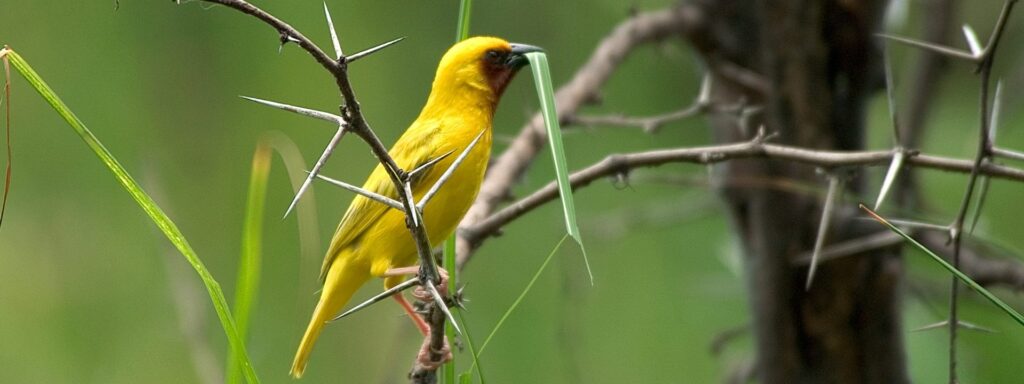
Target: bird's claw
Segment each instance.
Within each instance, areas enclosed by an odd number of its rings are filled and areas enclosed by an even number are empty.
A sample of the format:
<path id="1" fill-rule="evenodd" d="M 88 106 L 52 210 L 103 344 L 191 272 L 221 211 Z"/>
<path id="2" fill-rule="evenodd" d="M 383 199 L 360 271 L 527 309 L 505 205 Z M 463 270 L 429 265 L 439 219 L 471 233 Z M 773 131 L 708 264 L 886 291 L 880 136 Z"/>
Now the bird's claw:
<path id="1" fill-rule="evenodd" d="M 412 292 L 412 296 L 418 300 L 424 302 L 432 302 L 433 298 L 430 291 L 422 285 L 415 288 Z M 445 295 L 448 291 L 448 274 L 446 270 L 440 267 L 437 269 L 440 276 L 441 281 L 436 287 L 439 293 Z"/>
<path id="2" fill-rule="evenodd" d="M 452 353 L 447 338 L 444 339 L 443 345 L 440 350 L 433 350 L 430 345 L 430 337 L 426 337 L 417 356 L 417 364 L 423 368 L 429 370 L 435 370 L 453 359 Z M 440 360 L 434 360 L 430 357 L 433 355 L 440 355 Z"/>

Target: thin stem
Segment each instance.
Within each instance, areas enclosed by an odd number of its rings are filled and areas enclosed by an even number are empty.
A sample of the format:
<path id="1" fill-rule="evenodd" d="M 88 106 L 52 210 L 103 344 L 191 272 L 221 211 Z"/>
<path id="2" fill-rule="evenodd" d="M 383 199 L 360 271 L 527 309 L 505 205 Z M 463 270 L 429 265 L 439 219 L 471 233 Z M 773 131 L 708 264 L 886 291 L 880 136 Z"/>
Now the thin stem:
<path id="1" fill-rule="evenodd" d="M 996 50 L 1005 27 L 1006 22 L 1016 0 L 1007 0 L 1004 4 L 995 28 L 984 50 L 978 70 L 980 77 L 979 108 L 979 116 L 980 120 L 978 148 L 968 180 L 968 184 L 952 229 L 953 250 L 952 265 L 955 269 L 960 267 L 960 255 L 962 248 L 963 228 L 968 209 L 971 203 L 976 183 L 982 166 L 986 159 L 990 157 L 991 142 L 989 136 L 990 113 L 989 108 L 989 86 Z M 957 351 L 956 346 L 958 327 L 958 306 L 959 280 L 954 277 L 951 282 L 950 295 L 949 318 L 949 384 L 958 383 L 956 366 L 957 360 Z"/>

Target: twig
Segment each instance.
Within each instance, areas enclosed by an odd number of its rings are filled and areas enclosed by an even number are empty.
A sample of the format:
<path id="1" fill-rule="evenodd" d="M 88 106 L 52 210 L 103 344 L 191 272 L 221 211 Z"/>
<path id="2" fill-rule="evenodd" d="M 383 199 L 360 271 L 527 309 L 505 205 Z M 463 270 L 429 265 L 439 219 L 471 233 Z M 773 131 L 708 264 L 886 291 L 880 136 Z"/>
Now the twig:
<path id="1" fill-rule="evenodd" d="M 709 104 L 695 103 L 691 105 L 679 110 L 659 115 L 639 117 L 640 116 L 626 116 L 622 114 L 618 114 L 594 116 L 585 116 L 575 115 L 566 118 L 566 126 L 582 126 L 591 127 L 603 125 L 621 126 L 628 127 L 636 127 L 641 129 L 646 133 L 656 133 L 663 125 L 698 115 L 709 109 Z"/>
<path id="2" fill-rule="evenodd" d="M 744 106 L 742 105 L 724 107 L 713 104 L 710 100 L 711 82 L 711 76 L 704 76 L 699 94 L 692 104 L 682 109 L 672 112 L 653 116 L 641 117 L 632 117 L 618 114 L 599 116 L 588 116 L 572 115 L 565 118 L 565 126 L 577 125 L 589 127 L 601 125 L 610 125 L 641 128 L 646 133 L 656 133 L 663 125 L 709 112 L 741 112 Z"/>
<path id="3" fill-rule="evenodd" d="M 960 268 L 960 255 L 962 247 L 962 236 L 965 219 L 972 200 L 975 187 L 982 166 L 991 156 L 991 145 L 989 127 L 990 120 L 989 97 L 989 89 L 992 66 L 994 62 L 995 54 L 1006 24 L 1007 20 L 1016 0 L 1006 0 L 990 39 L 981 54 L 977 56 L 978 62 L 978 72 L 980 76 L 979 109 L 980 122 L 978 148 L 963 198 L 951 231 L 953 246 L 952 264 L 954 268 Z M 949 384 L 958 383 L 956 366 L 957 360 L 956 342 L 957 338 L 959 280 L 951 277 L 949 320 Z"/>

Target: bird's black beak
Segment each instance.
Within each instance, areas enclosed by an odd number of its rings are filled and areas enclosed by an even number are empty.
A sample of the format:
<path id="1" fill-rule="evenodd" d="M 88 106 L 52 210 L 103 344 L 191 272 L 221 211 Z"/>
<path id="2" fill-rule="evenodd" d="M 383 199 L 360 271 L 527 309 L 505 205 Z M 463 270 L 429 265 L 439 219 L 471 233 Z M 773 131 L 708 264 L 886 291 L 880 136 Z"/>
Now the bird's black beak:
<path id="1" fill-rule="evenodd" d="M 512 69 L 518 69 L 528 64 L 528 60 L 525 54 L 533 52 L 543 52 L 543 48 L 525 44 L 511 43 L 511 51 L 506 60 L 506 66 Z"/>

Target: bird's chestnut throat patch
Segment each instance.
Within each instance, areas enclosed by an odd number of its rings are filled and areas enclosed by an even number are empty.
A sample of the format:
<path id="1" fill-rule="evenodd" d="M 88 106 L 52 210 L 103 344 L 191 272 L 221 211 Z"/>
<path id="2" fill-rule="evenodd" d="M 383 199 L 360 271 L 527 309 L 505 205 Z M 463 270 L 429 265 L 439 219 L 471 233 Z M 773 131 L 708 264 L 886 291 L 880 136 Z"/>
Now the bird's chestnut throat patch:
<path id="1" fill-rule="evenodd" d="M 483 71 L 488 82 L 496 97 L 500 97 L 512 79 L 518 71 L 518 68 L 514 68 L 498 63 L 485 60 L 481 63 Z"/>

